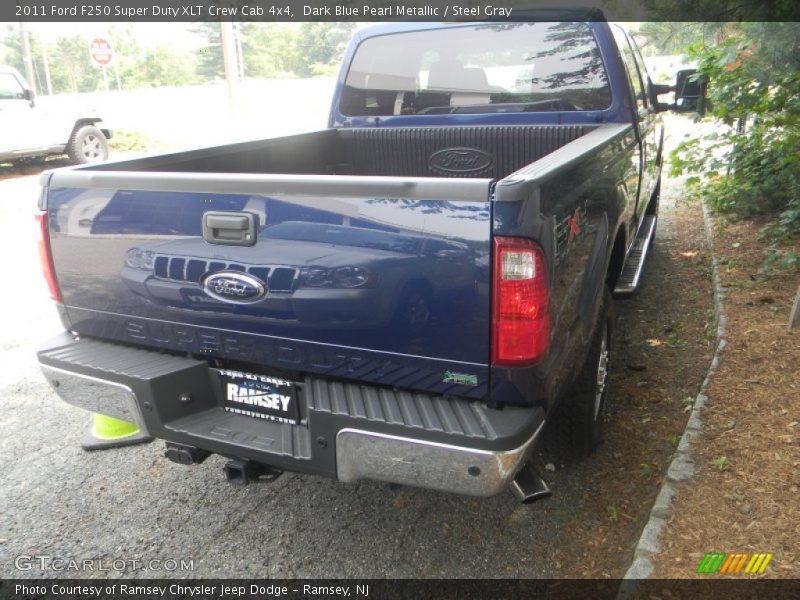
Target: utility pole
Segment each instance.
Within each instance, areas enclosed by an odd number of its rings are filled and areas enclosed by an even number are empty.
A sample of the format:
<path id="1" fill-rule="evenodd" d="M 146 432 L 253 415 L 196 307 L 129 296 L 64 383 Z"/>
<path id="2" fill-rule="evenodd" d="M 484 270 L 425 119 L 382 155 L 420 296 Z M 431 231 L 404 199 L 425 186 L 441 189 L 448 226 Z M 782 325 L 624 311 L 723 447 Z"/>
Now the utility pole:
<path id="1" fill-rule="evenodd" d="M 31 85 L 34 92 L 38 93 L 33 66 L 30 45 L 29 35 L 24 23 L 20 22 L 20 29 L 22 41 L 23 60 L 24 60 L 27 82 Z"/>
<path id="2" fill-rule="evenodd" d="M 48 95 L 53 95 L 53 91 L 49 63 L 49 58 L 47 50 L 47 46 L 44 42 L 41 44 L 42 50 L 42 55 L 45 74 L 45 77 Z"/>
<path id="3" fill-rule="evenodd" d="M 236 43 L 239 80 L 243 82 L 245 77 L 244 68 L 244 63 L 242 41 L 242 35 L 241 26 L 242 24 L 237 22 L 233 25 Z"/>
<path id="4" fill-rule="evenodd" d="M 239 76 L 238 59 L 236 46 L 236 42 L 233 31 L 233 26 L 231 21 L 220 21 L 220 27 L 224 66 L 228 92 L 228 101 L 229 109 L 233 107 L 238 96 L 239 82 Z"/>

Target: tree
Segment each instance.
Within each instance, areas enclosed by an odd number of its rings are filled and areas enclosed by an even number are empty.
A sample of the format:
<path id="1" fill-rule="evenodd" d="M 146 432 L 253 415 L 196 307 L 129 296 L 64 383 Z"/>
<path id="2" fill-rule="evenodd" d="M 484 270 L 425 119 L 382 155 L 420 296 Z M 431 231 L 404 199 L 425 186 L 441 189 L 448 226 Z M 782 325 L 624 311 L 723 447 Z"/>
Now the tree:
<path id="1" fill-rule="evenodd" d="M 300 60 L 295 33 L 282 24 L 265 22 L 248 22 L 241 25 L 242 44 L 245 75 L 251 77 L 263 77 L 268 78 L 293 73 Z"/>
<path id="2" fill-rule="evenodd" d="M 301 26 L 297 41 L 297 52 L 298 58 L 294 71 L 300 76 L 306 77 L 317 74 L 331 74 L 336 71 L 338 64 L 342 57 L 347 44 L 357 24 L 350 22 L 304 22 Z"/>
<path id="3" fill-rule="evenodd" d="M 248 22 L 240 24 L 240 36 L 245 77 L 271 77 L 329 75 L 337 69 L 347 43 L 356 24 L 352 23 L 305 23 L 298 27 L 266 22 Z M 108 69 L 113 89 L 117 74 L 124 90 L 147 86 L 176 86 L 224 79 L 224 72 L 219 22 L 202 22 L 190 29 L 203 40 L 203 45 L 196 51 L 176 49 L 165 45 L 152 47 L 142 43 L 131 25 L 119 24 L 109 27 L 108 34 L 115 46 L 115 64 Z M 88 40 L 79 35 L 62 36 L 46 44 L 54 93 L 88 92 L 102 89 L 102 70 L 91 62 L 88 51 Z M 0 24 L 0 54 L 5 62 L 24 72 L 19 26 Z M 41 38 L 30 35 L 35 70 L 40 89 L 44 89 Z"/>
<path id="4" fill-rule="evenodd" d="M 146 87 L 175 86 L 191 84 L 197 82 L 196 59 L 190 52 L 178 50 L 162 45 L 153 48 L 142 46 L 130 26 L 114 26 L 108 31 L 115 47 L 116 64 L 113 68 L 119 71 L 122 88 L 127 89 Z"/>
<path id="5" fill-rule="evenodd" d="M 703 23 L 687 22 L 676 22 L 659 21 L 655 22 L 646 22 L 642 23 L 636 35 L 645 38 L 646 42 L 641 49 L 644 55 L 671 55 L 682 54 L 687 51 L 688 47 L 699 39 L 703 39 L 707 29 Z"/>
<path id="6" fill-rule="evenodd" d="M 196 24 L 191 30 L 203 38 L 205 45 L 198 50 L 196 72 L 201 81 L 213 81 L 225 78 L 225 71 L 222 51 L 220 22 L 204 22 Z"/>
<path id="7" fill-rule="evenodd" d="M 22 47 L 22 34 L 19 24 L 7 24 L 3 37 L 2 42 L 5 47 L 3 64 L 7 64 L 17 69 L 21 74 L 25 75 L 26 71 L 24 57 Z M 38 41 L 35 36 L 29 35 L 30 48 L 33 66 L 33 75 L 36 81 L 27 82 L 31 85 L 36 85 L 39 90 L 45 89 L 43 78 L 43 74 L 44 70 L 41 61 L 41 49 Z"/>
<path id="8" fill-rule="evenodd" d="M 89 54 L 87 41 L 80 35 L 60 36 L 50 49 L 51 78 L 55 92 L 69 92 L 73 93 L 102 90 L 102 72 L 100 68 L 92 64 Z"/>
<path id="9" fill-rule="evenodd" d="M 695 138 L 680 145 L 672 155 L 672 172 L 696 174 L 690 180 L 709 201 L 720 210 L 743 216 L 759 214 L 768 215 L 773 221 L 764 233 L 776 245 L 782 241 L 800 235 L 800 22 L 746 22 L 719 27 L 713 42 L 706 41 L 695 44 L 689 53 L 699 61 L 699 70 L 709 78 L 710 117 L 728 125 L 701 139 Z M 796 254 L 780 257 L 784 263 L 800 266 L 800 258 Z M 781 255 L 773 246 L 773 257 Z"/>

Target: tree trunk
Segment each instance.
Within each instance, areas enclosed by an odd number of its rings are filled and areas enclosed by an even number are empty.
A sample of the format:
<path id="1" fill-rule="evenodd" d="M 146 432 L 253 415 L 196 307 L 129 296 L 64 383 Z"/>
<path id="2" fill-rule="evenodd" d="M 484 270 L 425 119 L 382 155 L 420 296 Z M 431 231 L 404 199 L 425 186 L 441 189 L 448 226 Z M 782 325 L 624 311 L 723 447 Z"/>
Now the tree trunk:
<path id="1" fill-rule="evenodd" d="M 797 328 L 800 324 L 800 287 L 798 287 L 793 306 L 790 316 L 788 324 L 787 329 L 790 330 Z"/>

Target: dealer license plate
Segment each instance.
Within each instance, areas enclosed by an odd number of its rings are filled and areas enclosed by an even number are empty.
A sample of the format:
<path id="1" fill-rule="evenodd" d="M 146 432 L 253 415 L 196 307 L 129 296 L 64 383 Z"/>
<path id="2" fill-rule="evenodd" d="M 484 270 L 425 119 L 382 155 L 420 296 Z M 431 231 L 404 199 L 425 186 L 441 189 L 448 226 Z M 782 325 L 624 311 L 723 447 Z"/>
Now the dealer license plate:
<path id="1" fill-rule="evenodd" d="M 228 412 L 287 423 L 296 424 L 299 419 L 296 390 L 294 382 L 264 375 L 219 369 L 224 398 L 224 408 Z"/>

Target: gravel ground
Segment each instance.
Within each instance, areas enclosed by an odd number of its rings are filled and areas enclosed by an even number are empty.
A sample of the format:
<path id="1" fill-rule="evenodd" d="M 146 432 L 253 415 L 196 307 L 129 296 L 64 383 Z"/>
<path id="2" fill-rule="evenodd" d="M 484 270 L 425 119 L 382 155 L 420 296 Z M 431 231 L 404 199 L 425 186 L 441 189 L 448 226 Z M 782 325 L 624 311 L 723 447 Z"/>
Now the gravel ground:
<path id="1" fill-rule="evenodd" d="M 31 220 L 38 188 L 37 177 L 0 172 L 0 218 L 6 226 L 0 250 L 15 265 L 0 297 L 3 324 L 0 336 L 0 380 L 0 460 L 5 467 L 0 492 L 0 577 L 93 576 L 87 572 L 40 570 L 38 562 L 29 571 L 15 568 L 17 557 L 39 555 L 68 560 L 143 561 L 137 568 L 129 562 L 123 570 L 93 573 L 97 576 L 158 577 L 176 574 L 163 568 L 140 568 L 152 561 L 192 559 L 194 569 L 181 575 L 202 577 L 532 577 L 570 576 L 551 558 L 555 549 L 562 557 L 593 536 L 591 531 L 576 535 L 574 524 L 590 495 L 585 476 L 595 468 L 594 458 L 579 465 L 545 472 L 556 494 L 546 502 L 520 507 L 509 493 L 485 501 L 368 482 L 346 485 L 316 477 L 285 474 L 274 483 L 235 488 L 223 481 L 221 457 L 212 457 L 201 466 L 183 467 L 164 460 L 162 442 L 96 453 L 84 453 L 79 445 L 89 426 L 89 415 L 57 400 L 36 369 L 34 351 L 39 342 L 60 329 L 39 273 Z M 665 210 L 659 228 L 660 243 L 656 248 L 646 285 L 654 299 L 670 275 L 669 245 L 681 243 L 680 232 L 672 230 L 673 209 Z M 614 307 L 620 323 L 635 322 L 650 300 L 646 296 Z M 596 561 L 608 561 L 611 573 L 619 575 L 620 551 L 594 546 Z M 616 389 L 625 389 L 637 375 L 619 367 L 614 373 Z M 622 556 L 631 551 L 641 529 L 633 526 L 622 545 Z M 647 514 L 657 488 L 649 486 L 638 501 Z M 623 401 L 612 418 L 626 419 Z"/>

